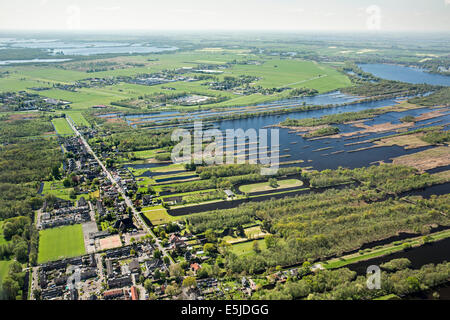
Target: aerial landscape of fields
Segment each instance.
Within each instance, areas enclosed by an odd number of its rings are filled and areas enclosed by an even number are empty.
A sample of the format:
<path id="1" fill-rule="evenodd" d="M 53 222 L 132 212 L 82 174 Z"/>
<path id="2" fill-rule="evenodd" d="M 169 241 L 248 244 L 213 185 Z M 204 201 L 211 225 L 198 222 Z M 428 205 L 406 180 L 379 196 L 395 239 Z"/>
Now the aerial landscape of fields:
<path id="1" fill-rule="evenodd" d="M 450 133 L 450 25 L 446 22 L 439 32 L 421 33 L 344 32 L 186 31 L 121 32 L 80 30 L 65 32 L 50 28 L 41 32 L 0 29 L 0 300 L 201 300 L 253 302 L 275 300 L 450 300 Z M 375 287 L 369 284 L 374 269 Z"/>

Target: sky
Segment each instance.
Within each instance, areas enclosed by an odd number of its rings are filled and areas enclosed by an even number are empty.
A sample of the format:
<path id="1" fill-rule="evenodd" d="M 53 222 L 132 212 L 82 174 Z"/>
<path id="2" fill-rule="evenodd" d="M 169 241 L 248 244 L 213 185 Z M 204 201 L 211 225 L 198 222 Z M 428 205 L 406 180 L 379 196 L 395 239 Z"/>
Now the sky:
<path id="1" fill-rule="evenodd" d="M 439 31 L 450 32 L 450 0 L 276 0 L 16 0 L 12 1 L 0 0 L 0 30 L 47 30 L 51 31 L 70 30 L 97 30 L 101 31 L 114 30 L 276 30 L 317 31 Z"/>

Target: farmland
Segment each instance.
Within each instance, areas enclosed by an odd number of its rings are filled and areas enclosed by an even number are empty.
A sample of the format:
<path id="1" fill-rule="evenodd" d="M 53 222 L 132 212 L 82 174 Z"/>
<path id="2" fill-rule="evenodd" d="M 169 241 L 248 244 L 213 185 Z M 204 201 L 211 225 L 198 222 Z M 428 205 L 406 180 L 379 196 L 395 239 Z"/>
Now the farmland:
<path id="1" fill-rule="evenodd" d="M 59 135 L 65 135 L 63 136 L 70 135 L 74 135 L 74 133 L 72 129 L 70 127 L 65 118 L 56 118 L 58 119 L 53 119 L 52 122 L 55 128 L 55 129 Z"/>
<path id="2" fill-rule="evenodd" d="M 288 188 L 297 187 L 301 187 L 303 184 L 303 182 L 299 180 L 294 179 L 290 179 L 288 180 L 284 180 L 276 181 L 277 185 L 275 188 L 271 186 L 270 186 L 268 182 L 264 183 L 255 184 L 249 185 L 245 185 L 240 187 L 239 190 L 245 193 L 251 193 L 264 191 L 275 190 L 280 190 Z"/>
<path id="3" fill-rule="evenodd" d="M 346 296 L 356 298 L 351 286 L 359 281 L 350 267 L 379 258 L 385 264 L 390 255 L 412 254 L 411 272 L 421 277 L 427 272 L 419 271 L 427 261 L 436 264 L 428 267 L 442 285 L 449 252 L 429 249 L 424 256 L 414 256 L 414 251 L 437 247 L 449 239 L 449 113 L 446 86 L 419 82 L 425 71 L 410 83 L 385 79 L 363 72 L 360 64 L 376 62 L 386 68 L 406 68 L 419 63 L 414 54 L 424 44 L 386 43 L 376 37 L 369 43 L 354 40 L 300 38 L 278 35 L 220 40 L 203 35 L 195 39 L 169 35 L 163 39 L 135 35 L 145 46 L 125 38 L 110 43 L 112 37 L 95 43 L 67 38 L 65 43 L 94 53 L 86 55 L 64 55 L 68 61 L 0 65 L 0 163 L 0 254 L 0 278 L 8 272 L 8 264 L 19 273 L 20 265 L 33 271 L 32 286 L 26 294 L 33 299 L 108 298 L 118 293 L 117 299 L 184 299 L 191 294 L 200 299 L 318 298 Z M 364 291 L 368 299 L 400 293 L 404 275 L 388 271 L 396 289 L 372 295 Z M 65 275 L 78 270 L 88 279 L 74 290 L 68 290 Z M 101 46 L 131 50 L 121 54 L 94 54 Z M 222 156 L 220 136 L 235 135 Z M 446 52 L 447 46 L 433 41 L 433 53 Z M 418 278 L 419 288 L 432 287 L 428 279 Z M 146 52 L 152 45 L 177 49 Z M 324 290 L 310 285 L 319 278 Z M 414 50 L 403 53 L 402 46 L 414 46 Z M 197 131 L 196 120 L 202 120 L 202 132 Z M 19 289 L 13 289 L 10 298 L 18 297 Z M 177 155 L 187 161 L 172 161 Z M 445 56 L 434 67 L 447 62 Z M 13 281 L 18 284 L 25 273 Z M 202 137 L 199 144 L 191 138 Z M 139 47 L 143 53 L 130 51 Z"/>
<path id="4" fill-rule="evenodd" d="M 190 53 L 151 55 L 147 56 L 147 60 L 156 60 L 152 62 L 145 61 L 142 56 L 126 57 L 129 63 L 143 63 L 147 66 L 90 73 L 89 75 L 99 78 L 107 77 L 130 76 L 141 73 L 160 72 L 164 70 L 187 67 L 191 69 L 203 63 L 211 65 L 222 65 L 235 60 L 262 60 L 262 65 L 232 65 L 221 74 L 215 75 L 219 81 L 228 76 L 250 75 L 260 79 L 253 84 L 265 88 L 312 88 L 320 92 L 326 92 L 351 85 L 350 79 L 330 67 L 299 59 L 281 60 L 274 58 L 264 58 L 248 53 L 232 53 L 195 51 Z M 119 83 L 102 87 L 81 88 L 75 92 L 53 89 L 42 92 L 49 98 L 60 99 L 71 102 L 72 111 L 67 112 L 79 126 L 86 124 L 78 112 L 87 110 L 94 105 L 109 105 L 113 102 L 154 93 L 170 93 L 166 85 L 147 86 L 127 83 Z M 29 90 L 29 88 L 55 84 L 71 84 L 87 78 L 86 73 L 68 69 L 37 67 L 10 67 L 6 70 L 13 72 L 8 78 L 0 78 L 0 90 Z M 180 92 L 226 97 L 226 101 L 208 105 L 208 107 L 222 107 L 253 104 L 279 99 L 285 97 L 284 93 L 266 96 L 258 94 L 254 94 L 243 96 L 237 96 L 230 92 L 209 89 L 206 85 L 206 80 L 192 82 L 185 82 L 181 81 L 170 83 L 170 87 Z"/>

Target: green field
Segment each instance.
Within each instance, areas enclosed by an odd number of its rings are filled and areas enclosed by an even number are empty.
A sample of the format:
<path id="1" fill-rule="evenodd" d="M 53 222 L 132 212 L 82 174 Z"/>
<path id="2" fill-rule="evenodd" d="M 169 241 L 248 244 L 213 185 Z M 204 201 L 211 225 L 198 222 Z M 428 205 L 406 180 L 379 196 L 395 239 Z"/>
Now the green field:
<path id="1" fill-rule="evenodd" d="M 349 78 L 328 65 L 294 58 L 290 59 L 282 59 L 252 54 L 247 50 L 233 50 L 221 49 L 219 50 L 201 50 L 153 55 L 118 57 L 118 61 L 143 64 L 144 66 L 89 73 L 83 71 L 41 66 L 21 66 L 4 68 L 11 73 L 8 77 L 0 78 L 0 91 L 18 91 L 22 90 L 34 92 L 28 88 L 47 86 L 57 83 L 68 84 L 91 77 L 98 77 L 133 76 L 138 74 L 159 72 L 163 70 L 172 70 L 183 67 L 195 67 L 200 63 L 215 65 L 242 60 L 258 60 L 262 64 L 256 65 L 235 64 L 224 70 L 223 74 L 218 74 L 217 79 L 222 80 L 227 76 L 237 77 L 243 75 L 253 76 L 259 79 L 253 84 L 265 88 L 313 88 L 323 93 L 352 85 Z M 70 101 L 72 110 L 66 112 L 78 126 L 88 125 L 80 112 L 89 109 L 94 105 L 109 105 L 113 102 L 161 92 L 171 93 L 164 84 L 149 86 L 121 82 L 116 84 L 102 87 L 81 88 L 74 92 L 53 88 L 41 94 L 46 97 Z M 209 82 L 203 80 L 192 82 L 179 81 L 171 83 L 170 87 L 174 88 L 179 92 L 220 97 L 226 97 L 226 101 L 208 105 L 204 107 L 224 107 L 248 105 L 285 98 L 287 91 L 282 93 L 270 95 L 254 94 L 243 96 L 237 95 L 230 91 L 213 90 L 203 84 Z M 175 107 L 186 110 L 195 109 L 199 106 Z M 128 108 L 116 107 L 121 111 Z M 187 77 L 195 74 L 187 73 Z"/>
<path id="2" fill-rule="evenodd" d="M 255 241 L 249 241 L 247 242 L 233 244 L 231 248 L 231 251 L 238 256 L 247 255 L 251 255 L 256 254 L 253 250 L 253 242 Z M 264 239 L 260 239 L 262 240 L 256 240 L 259 246 L 260 250 L 265 250 L 266 248 L 266 244 Z"/>
<path id="3" fill-rule="evenodd" d="M 78 200 L 83 196 L 87 197 L 85 196 L 87 195 L 77 195 L 76 199 L 71 199 L 70 196 L 70 192 L 74 189 L 72 188 L 65 188 L 63 185 L 62 181 L 47 181 L 45 182 L 44 183 L 44 187 L 42 193 L 45 195 L 51 194 L 61 199 L 66 200 L 74 201 Z"/>
<path id="4" fill-rule="evenodd" d="M 75 124 L 77 126 L 88 126 L 90 125 L 88 121 L 86 120 L 81 112 L 76 112 L 68 111 L 70 112 L 66 112 L 66 113 L 72 120 Z"/>
<path id="5" fill-rule="evenodd" d="M 297 179 L 290 179 L 286 180 L 283 180 L 277 181 L 279 187 L 275 188 L 271 187 L 268 182 L 253 184 L 248 185 L 244 185 L 239 188 L 240 191 L 246 193 L 252 193 L 266 191 L 277 191 L 288 188 L 299 187 L 303 185 L 303 182 Z"/>
<path id="6" fill-rule="evenodd" d="M 52 120 L 53 126 L 54 124 L 55 129 L 59 135 L 74 135 L 74 132 L 70 126 L 65 118 L 57 118 Z"/>
<path id="7" fill-rule="evenodd" d="M 40 231 L 38 263 L 41 263 L 58 260 L 63 258 L 80 256 L 85 254 L 85 248 L 82 227 L 79 223 L 78 225 L 68 226 L 51 229 L 48 229 Z"/>
<path id="8" fill-rule="evenodd" d="M 168 214 L 166 209 L 165 209 L 161 206 L 154 206 L 156 207 L 143 208 L 142 213 L 153 225 L 157 225 L 166 224 L 174 221 L 179 220 L 180 217 L 175 217 L 171 216 Z"/>
<path id="9" fill-rule="evenodd" d="M 12 261 L 10 260 L 6 261 L 0 261 L 0 301 L 3 297 L 2 289 L 1 287 L 4 277 L 8 274 L 9 268 L 9 266 Z"/>
<path id="10" fill-rule="evenodd" d="M 328 261 L 323 264 L 326 269 L 333 269 L 340 268 L 353 263 L 387 255 L 400 251 L 404 250 L 403 246 L 398 243 L 392 243 L 377 249 L 369 250 L 369 252 L 363 254 L 357 253 L 353 254 L 343 257 L 333 259 Z M 438 232 L 429 235 L 431 242 L 442 240 L 450 237 L 450 231 L 446 230 L 447 231 Z M 409 244 L 412 246 L 419 246 L 423 244 L 422 237 L 410 239 L 404 242 Z"/>
<path id="11" fill-rule="evenodd" d="M 3 223 L 5 222 L 1 221 L 0 222 L 0 245 L 6 244 L 7 242 L 8 241 L 4 238 L 3 233 Z"/>

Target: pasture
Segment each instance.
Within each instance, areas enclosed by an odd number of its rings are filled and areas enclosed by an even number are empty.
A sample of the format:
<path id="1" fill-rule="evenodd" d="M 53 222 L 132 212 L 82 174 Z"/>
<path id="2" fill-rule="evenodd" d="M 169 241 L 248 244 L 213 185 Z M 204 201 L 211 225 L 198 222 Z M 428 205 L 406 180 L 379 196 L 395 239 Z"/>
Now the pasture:
<path id="1" fill-rule="evenodd" d="M 233 244 L 231 247 L 231 252 L 232 252 L 238 256 L 249 255 L 253 255 L 257 253 L 253 250 L 254 246 L 254 241 L 256 241 L 260 250 L 265 250 L 266 248 L 265 239 L 260 239 L 262 240 L 256 240 Z"/>
<path id="2" fill-rule="evenodd" d="M 204 65 L 227 65 L 222 74 L 214 75 L 220 82 L 227 76 L 238 77 L 242 75 L 253 76 L 259 79 L 253 84 L 265 88 L 299 88 L 303 87 L 316 89 L 321 93 L 352 85 L 347 77 L 328 65 L 294 58 L 288 59 L 281 59 L 273 57 L 255 55 L 241 50 L 229 50 L 217 48 L 185 52 L 119 57 L 115 58 L 119 66 L 125 63 L 135 63 L 140 65 L 135 67 L 118 68 L 113 70 L 87 73 L 78 67 L 76 62 L 61 63 L 62 68 L 53 66 L 26 66 L 10 67 L 6 69 L 11 72 L 8 77 L 0 78 L 0 91 L 18 91 L 23 90 L 36 93 L 29 88 L 38 87 L 50 87 L 54 84 L 73 84 L 78 81 L 91 77 L 106 78 L 121 76 L 134 76 L 140 74 L 147 74 L 187 67 L 195 68 Z M 67 112 L 77 125 L 87 125 L 79 112 L 90 108 L 94 105 L 109 105 L 113 102 L 156 93 L 171 93 L 166 84 L 149 86 L 120 82 L 115 84 L 101 87 L 80 88 L 75 92 L 52 88 L 38 94 L 51 98 L 70 101 L 72 109 Z M 169 84 L 179 92 L 228 98 L 226 101 L 199 107 L 223 107 L 249 105 L 286 98 L 286 92 L 269 95 L 256 94 L 246 95 L 237 95 L 230 91 L 224 91 L 214 90 L 205 84 L 211 80 L 202 80 L 193 82 L 179 81 Z M 234 64 L 229 62 L 251 60 L 259 61 L 261 64 Z M 192 110 L 198 106 L 176 107 L 185 110 Z M 191 77 L 197 74 L 189 72 L 184 76 Z M 122 111 L 128 108 L 116 107 Z"/>
<path id="3" fill-rule="evenodd" d="M 166 209 L 165 209 L 161 206 L 157 206 L 155 207 L 145 208 L 142 210 L 142 214 L 154 225 L 160 225 L 169 223 L 174 221 L 179 220 L 180 217 L 175 217 L 171 216 L 168 214 Z"/>
<path id="4" fill-rule="evenodd" d="M 59 135 L 67 136 L 74 135 L 74 132 L 70 126 L 65 118 L 56 118 L 52 120 L 53 126 L 54 124 L 55 129 Z"/>
<path id="5" fill-rule="evenodd" d="M 283 180 L 277 181 L 278 187 L 274 188 L 267 182 L 254 184 L 244 185 L 239 188 L 240 191 L 244 193 L 252 193 L 266 191 L 276 191 L 289 188 L 297 187 L 301 187 L 303 184 L 303 182 L 297 179 L 290 179 L 286 180 Z"/>

